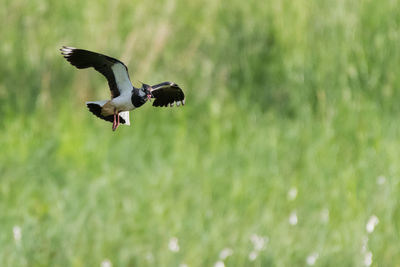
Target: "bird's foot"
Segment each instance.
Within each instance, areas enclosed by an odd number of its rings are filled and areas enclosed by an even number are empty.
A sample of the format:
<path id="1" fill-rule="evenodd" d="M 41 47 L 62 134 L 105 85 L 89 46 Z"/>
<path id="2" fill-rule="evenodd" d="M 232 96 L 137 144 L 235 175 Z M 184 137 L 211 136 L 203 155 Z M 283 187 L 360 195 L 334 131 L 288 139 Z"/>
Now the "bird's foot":
<path id="1" fill-rule="evenodd" d="M 116 130 L 119 125 L 120 124 L 114 123 L 112 129 L 114 132 Z"/>

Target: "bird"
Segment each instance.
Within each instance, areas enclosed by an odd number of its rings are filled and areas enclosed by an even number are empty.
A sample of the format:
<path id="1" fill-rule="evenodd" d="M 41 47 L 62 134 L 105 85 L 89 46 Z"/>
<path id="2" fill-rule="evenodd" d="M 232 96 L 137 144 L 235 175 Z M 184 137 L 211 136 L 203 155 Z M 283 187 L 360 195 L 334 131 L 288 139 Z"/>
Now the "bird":
<path id="1" fill-rule="evenodd" d="M 107 100 L 93 101 L 86 102 L 86 105 L 90 112 L 99 118 L 113 123 L 112 130 L 115 131 L 120 124 L 130 125 L 129 115 L 129 111 L 140 107 L 153 98 L 154 98 L 153 107 L 173 107 L 176 102 L 176 106 L 185 105 L 185 96 L 183 91 L 176 83 L 168 81 L 153 85 L 142 83 L 142 87 L 137 88 L 132 85 L 129 75 L 127 66 L 121 61 L 112 57 L 99 53 L 63 45 L 60 49 L 62 56 L 72 65 L 79 69 L 84 69 L 92 67 L 97 71 L 104 75 L 108 82 L 111 93 L 111 99 Z"/>

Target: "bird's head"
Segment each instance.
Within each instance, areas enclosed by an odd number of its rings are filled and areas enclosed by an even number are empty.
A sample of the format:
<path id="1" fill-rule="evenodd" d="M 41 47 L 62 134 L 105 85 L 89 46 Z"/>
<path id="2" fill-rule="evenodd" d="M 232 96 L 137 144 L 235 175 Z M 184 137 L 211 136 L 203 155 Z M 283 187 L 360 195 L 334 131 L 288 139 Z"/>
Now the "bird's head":
<path id="1" fill-rule="evenodd" d="M 150 85 L 142 83 L 142 88 L 141 88 L 146 95 L 147 96 L 147 100 L 150 100 L 153 96 L 151 92 L 152 91 L 152 87 Z"/>

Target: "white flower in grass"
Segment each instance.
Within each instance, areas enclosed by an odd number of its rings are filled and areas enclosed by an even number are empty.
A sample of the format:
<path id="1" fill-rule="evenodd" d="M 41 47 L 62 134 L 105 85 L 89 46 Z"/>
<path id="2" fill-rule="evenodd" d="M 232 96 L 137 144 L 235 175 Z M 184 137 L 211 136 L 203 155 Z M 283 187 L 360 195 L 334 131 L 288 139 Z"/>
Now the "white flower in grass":
<path id="1" fill-rule="evenodd" d="M 177 252 L 179 252 L 180 246 L 179 248 L 178 239 L 176 237 L 172 237 L 169 241 L 168 248 L 169 246 L 169 250 L 176 253 Z"/>
<path id="2" fill-rule="evenodd" d="M 361 250 L 362 254 L 364 257 L 363 262 L 364 266 L 371 266 L 372 262 L 373 262 L 372 258 L 373 258 L 372 252 L 368 250 L 368 240 L 369 240 L 368 236 L 364 236 L 362 240 L 362 246 Z"/>
<path id="3" fill-rule="evenodd" d="M 372 215 L 369 219 L 366 226 L 366 229 L 368 233 L 372 233 L 374 230 L 376 226 L 379 222 L 379 219 L 376 217 L 378 216 Z"/>
<path id="4" fill-rule="evenodd" d="M 108 259 L 104 259 L 101 263 L 101 267 L 112 267 L 112 264 L 110 260 Z"/>
<path id="5" fill-rule="evenodd" d="M 221 260 L 225 260 L 225 259 L 233 254 L 233 250 L 230 248 L 225 248 L 220 252 L 219 257 Z"/>
<path id="6" fill-rule="evenodd" d="M 253 243 L 254 249 L 255 251 L 259 251 L 264 249 L 266 245 L 266 244 L 269 240 L 268 237 L 263 237 L 256 234 L 253 234 L 250 238 L 251 242 Z"/>
<path id="7" fill-rule="evenodd" d="M 217 261 L 214 265 L 214 267 L 225 267 L 225 265 L 223 261 Z"/>
<path id="8" fill-rule="evenodd" d="M 258 252 L 256 251 L 252 251 L 249 255 L 249 260 L 252 261 L 256 260 L 256 259 L 258 256 Z"/>
<path id="9" fill-rule="evenodd" d="M 12 232 L 13 230 L 13 234 L 14 240 L 18 243 L 19 243 L 22 237 L 22 231 L 20 226 L 17 225 L 13 227 Z"/>
<path id="10" fill-rule="evenodd" d="M 378 185 L 383 185 L 386 181 L 386 177 L 382 175 L 378 176 L 376 181 Z"/>
<path id="11" fill-rule="evenodd" d="M 294 200 L 297 196 L 298 192 L 297 188 L 294 187 L 292 188 L 288 191 L 288 196 L 287 196 L 289 200 Z"/>
<path id="12" fill-rule="evenodd" d="M 315 264 L 319 256 L 320 255 L 316 252 L 313 252 L 313 253 L 309 255 L 306 259 L 306 261 L 307 265 L 312 266 Z"/>
<path id="13" fill-rule="evenodd" d="M 289 219 L 289 223 L 292 225 L 297 225 L 298 221 L 298 219 L 296 211 L 294 211 L 290 214 Z"/>
<path id="14" fill-rule="evenodd" d="M 371 251 L 367 251 L 364 256 L 364 265 L 367 266 L 371 266 L 371 265 L 373 261 L 373 256 Z"/>

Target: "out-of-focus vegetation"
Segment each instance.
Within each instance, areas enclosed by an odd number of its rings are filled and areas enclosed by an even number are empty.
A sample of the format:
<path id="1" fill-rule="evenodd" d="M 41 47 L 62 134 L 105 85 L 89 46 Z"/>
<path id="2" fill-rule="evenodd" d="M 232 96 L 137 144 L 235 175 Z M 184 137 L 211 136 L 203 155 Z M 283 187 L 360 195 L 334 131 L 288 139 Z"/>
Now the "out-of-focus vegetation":
<path id="1" fill-rule="evenodd" d="M 155 1 L 79 1 L 2 0 L 0 14 L 0 266 L 186 266 L 301 266 L 314 264 L 318 266 L 391 266 L 400 265 L 400 187 L 400 103 L 400 5 L 398 1 L 357 0 L 241 1 Z M 154 108 L 149 104 L 131 113 L 132 125 L 111 132 L 111 124 L 98 119 L 87 111 L 84 101 L 109 98 L 107 81 L 93 70 L 76 70 L 58 54 L 62 44 L 98 51 L 121 59 L 128 65 L 133 83 L 139 87 L 139 80 L 152 84 L 168 80 L 176 82 L 185 90 L 187 106 L 170 109 Z"/>

